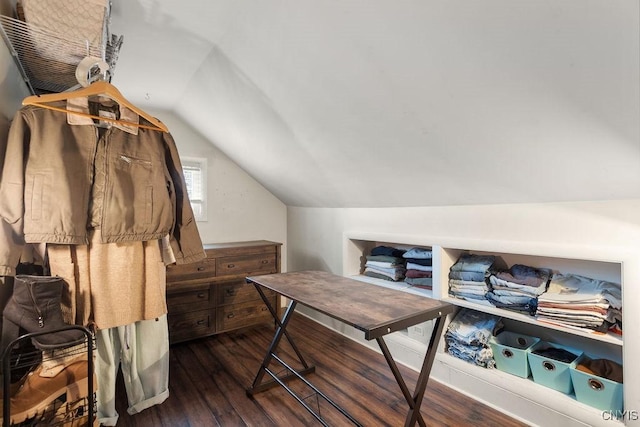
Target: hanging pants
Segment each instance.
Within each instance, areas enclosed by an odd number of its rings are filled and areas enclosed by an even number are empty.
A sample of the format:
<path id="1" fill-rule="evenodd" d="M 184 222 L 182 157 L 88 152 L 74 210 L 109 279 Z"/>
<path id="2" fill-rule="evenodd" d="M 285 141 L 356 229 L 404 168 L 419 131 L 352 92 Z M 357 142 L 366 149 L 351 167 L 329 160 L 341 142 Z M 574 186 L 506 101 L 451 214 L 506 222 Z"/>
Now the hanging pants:
<path id="1" fill-rule="evenodd" d="M 95 367 L 98 378 L 97 399 L 97 414 L 99 422 L 105 426 L 115 426 L 118 419 L 115 402 L 116 398 L 116 377 L 121 366 L 129 406 L 127 412 L 132 415 L 152 406 L 163 402 L 169 397 L 169 346 L 167 316 L 163 315 L 157 319 L 139 321 L 132 324 L 96 331 L 96 340 L 97 352 Z"/>

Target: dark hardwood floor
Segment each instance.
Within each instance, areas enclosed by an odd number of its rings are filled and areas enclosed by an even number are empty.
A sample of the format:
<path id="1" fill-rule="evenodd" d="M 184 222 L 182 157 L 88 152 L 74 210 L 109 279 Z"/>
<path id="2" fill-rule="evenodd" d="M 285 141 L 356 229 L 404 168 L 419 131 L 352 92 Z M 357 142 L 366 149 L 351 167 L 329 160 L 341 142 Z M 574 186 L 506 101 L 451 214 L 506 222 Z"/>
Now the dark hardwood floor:
<path id="1" fill-rule="evenodd" d="M 128 427 L 164 426 L 168 427 L 235 426 L 303 426 L 320 425 L 302 406 L 280 386 L 258 394 L 252 399 L 246 396 L 245 389 L 251 384 L 273 335 L 273 327 L 265 326 L 211 337 L 171 346 L 170 397 L 164 402 L 133 416 L 126 414 L 126 396 L 121 379 L 118 384 L 117 408 L 120 415 L 118 426 Z M 288 329 L 307 362 L 316 366 L 316 372 L 308 378 L 323 392 L 353 415 L 365 426 L 403 426 L 407 405 L 383 356 L 340 335 L 299 314 L 294 315 Z M 421 411 L 428 426 L 474 426 L 478 425 L 514 427 L 525 425 L 434 381 L 429 381 Z M 305 402 L 320 411 L 329 424 L 338 426 L 351 425 L 327 403 L 317 399 L 300 380 L 289 382 L 292 389 L 307 395 Z M 413 390 L 418 374 L 411 369 L 399 366 L 409 388 Z M 294 353 L 283 338 L 280 354 L 287 360 Z"/>

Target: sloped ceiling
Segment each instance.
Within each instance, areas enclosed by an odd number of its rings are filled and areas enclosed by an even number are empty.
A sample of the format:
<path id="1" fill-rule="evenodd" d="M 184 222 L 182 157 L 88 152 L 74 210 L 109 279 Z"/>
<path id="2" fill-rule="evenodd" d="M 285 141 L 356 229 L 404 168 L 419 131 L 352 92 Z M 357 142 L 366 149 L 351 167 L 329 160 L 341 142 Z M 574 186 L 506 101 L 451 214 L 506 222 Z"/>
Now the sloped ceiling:
<path id="1" fill-rule="evenodd" d="M 239 0 L 113 0 L 112 31 L 125 37 L 113 82 L 138 106 L 173 110 L 287 205 L 317 207 L 390 207 L 640 198 L 640 34 L 638 1 L 622 0 Z"/>

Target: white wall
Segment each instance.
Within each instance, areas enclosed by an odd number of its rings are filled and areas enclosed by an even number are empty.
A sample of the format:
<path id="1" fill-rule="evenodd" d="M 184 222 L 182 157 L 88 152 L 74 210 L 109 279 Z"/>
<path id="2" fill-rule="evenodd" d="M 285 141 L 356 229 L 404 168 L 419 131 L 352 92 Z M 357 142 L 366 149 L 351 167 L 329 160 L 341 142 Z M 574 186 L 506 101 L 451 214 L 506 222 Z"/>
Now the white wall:
<path id="1" fill-rule="evenodd" d="M 342 241 L 344 232 L 370 232 L 412 236 L 426 236 L 433 245 L 445 242 L 493 241 L 497 245 L 505 245 L 530 251 L 540 247 L 553 249 L 568 256 L 572 253 L 579 257 L 586 249 L 600 249 L 603 254 L 625 252 L 634 253 L 640 249 L 640 199 L 622 201 L 576 202 L 538 204 L 489 205 L 411 208 L 362 208 L 328 209 L 288 207 L 290 269 L 305 269 L 311 266 L 325 266 L 332 271 L 342 272 Z"/>
<path id="2" fill-rule="evenodd" d="M 286 206 L 191 127 L 171 111 L 149 111 L 165 123 L 169 128 L 181 156 L 207 158 L 207 174 L 208 220 L 197 224 L 204 243 L 215 243 L 250 240 L 268 240 L 286 243 L 287 226 Z M 286 251 L 283 250 L 283 268 L 286 267 Z"/>

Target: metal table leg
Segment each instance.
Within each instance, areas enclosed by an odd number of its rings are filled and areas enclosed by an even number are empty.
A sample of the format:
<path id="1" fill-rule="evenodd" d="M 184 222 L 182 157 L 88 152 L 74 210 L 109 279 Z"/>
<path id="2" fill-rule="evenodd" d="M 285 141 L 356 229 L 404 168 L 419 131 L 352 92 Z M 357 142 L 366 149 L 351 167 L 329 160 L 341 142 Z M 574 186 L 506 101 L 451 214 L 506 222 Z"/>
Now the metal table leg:
<path id="1" fill-rule="evenodd" d="M 337 410 L 353 424 L 359 427 L 363 427 L 354 417 L 328 397 L 303 376 L 315 371 L 315 367 L 307 364 L 294 342 L 285 329 L 295 310 L 297 303 L 292 300 L 289 304 L 281 320 L 277 317 L 277 312 L 260 287 L 256 285 L 258 291 L 274 318 L 277 325 L 277 329 L 257 374 L 251 386 L 246 391 L 247 395 L 251 397 L 255 394 L 278 385 L 282 386 L 295 399 L 324 426 L 329 426 L 318 411 L 316 412 L 285 383 L 290 379 L 296 378 L 301 381 L 317 395 Z M 304 369 L 300 370 L 296 370 L 275 354 L 276 350 L 283 336 L 285 336 L 295 352 Z M 274 360 L 286 369 L 289 374 L 279 376 L 269 369 L 269 364 Z M 269 375 L 273 380 L 263 382 L 265 374 Z"/>
<path id="2" fill-rule="evenodd" d="M 410 392 L 383 338 L 375 338 L 409 406 L 409 410 L 405 422 L 405 427 L 415 425 L 416 421 L 422 427 L 426 426 L 420 410 L 430 373 L 436 355 L 438 342 L 443 330 L 444 322 L 442 317 L 435 318 L 435 325 L 433 329 L 428 347 L 413 395 Z"/>

